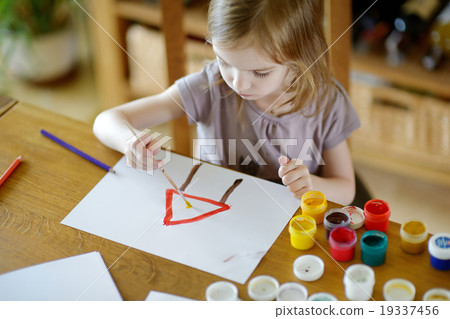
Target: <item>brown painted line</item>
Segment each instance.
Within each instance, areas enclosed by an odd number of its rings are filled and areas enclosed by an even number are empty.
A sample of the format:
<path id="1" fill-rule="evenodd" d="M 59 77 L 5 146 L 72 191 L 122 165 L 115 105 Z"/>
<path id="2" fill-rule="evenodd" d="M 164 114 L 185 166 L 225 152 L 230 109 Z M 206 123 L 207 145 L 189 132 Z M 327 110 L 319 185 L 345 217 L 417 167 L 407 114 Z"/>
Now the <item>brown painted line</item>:
<path id="1" fill-rule="evenodd" d="M 191 171 L 183 185 L 179 188 L 179 190 L 184 192 L 185 188 L 189 185 L 193 177 L 199 168 L 202 164 L 201 162 L 200 164 L 196 164 L 191 170 Z"/>
<path id="2" fill-rule="evenodd" d="M 229 196 L 233 191 L 243 180 L 244 179 L 237 179 L 233 184 L 225 193 L 219 202 L 224 203 L 225 203 L 227 199 Z"/>

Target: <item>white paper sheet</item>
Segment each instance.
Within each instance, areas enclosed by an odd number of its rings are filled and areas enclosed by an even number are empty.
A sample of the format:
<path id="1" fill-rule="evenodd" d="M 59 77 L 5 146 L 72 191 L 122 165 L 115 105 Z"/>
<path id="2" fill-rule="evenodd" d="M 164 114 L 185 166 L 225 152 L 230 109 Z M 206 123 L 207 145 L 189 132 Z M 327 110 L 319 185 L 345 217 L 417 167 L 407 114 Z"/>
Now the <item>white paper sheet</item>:
<path id="1" fill-rule="evenodd" d="M 115 301 L 123 300 L 99 252 L 93 252 L 85 254 L 44 263 L 24 268 L 0 275 L 0 300 L 5 301 L 72 301 L 76 300 Z"/>
<path id="2" fill-rule="evenodd" d="M 205 163 L 200 166 L 185 191 L 186 196 L 192 195 L 217 201 L 237 179 L 243 178 L 242 183 L 233 191 L 226 201 L 231 208 L 194 223 L 175 225 L 164 225 L 163 221 L 166 214 L 166 189 L 172 189 L 171 185 L 160 171 L 155 171 L 153 176 L 126 166 L 124 157 L 114 167 L 116 174 L 108 173 L 61 223 L 147 252 L 244 284 L 278 236 L 300 204 L 284 186 Z M 173 194 L 172 208 L 173 214 L 173 221 L 190 218 L 217 208 L 217 206 L 186 197 L 195 208 L 186 209 L 185 203 L 177 194 Z M 185 182 L 194 164 L 192 159 L 171 153 L 171 160 L 165 167 L 166 171 L 179 187 Z"/>
<path id="3" fill-rule="evenodd" d="M 148 301 L 195 301 L 192 299 L 175 295 L 167 293 L 156 291 L 150 291 L 148 295 L 145 300 Z"/>

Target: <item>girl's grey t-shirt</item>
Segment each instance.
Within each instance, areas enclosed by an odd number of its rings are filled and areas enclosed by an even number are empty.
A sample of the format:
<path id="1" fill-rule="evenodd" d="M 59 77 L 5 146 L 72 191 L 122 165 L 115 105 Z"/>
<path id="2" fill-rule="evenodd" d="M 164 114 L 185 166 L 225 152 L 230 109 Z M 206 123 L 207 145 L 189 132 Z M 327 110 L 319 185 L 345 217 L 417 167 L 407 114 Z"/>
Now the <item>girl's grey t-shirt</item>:
<path id="1" fill-rule="evenodd" d="M 320 174 L 320 166 L 325 164 L 321 155 L 323 151 L 334 147 L 349 137 L 351 133 L 360 126 L 359 118 L 344 89 L 338 84 L 337 94 L 330 112 L 327 117 L 322 113 L 316 116 L 308 117 L 303 116 L 300 111 L 276 117 L 262 111 L 251 101 L 244 100 L 240 113 L 238 99 L 228 86 L 221 79 L 216 61 L 203 68 L 201 72 L 191 74 L 176 81 L 177 87 L 179 91 L 190 123 L 197 124 L 197 136 L 195 157 L 205 161 L 234 169 L 249 174 L 266 179 L 279 182 L 278 172 L 279 166 L 278 159 L 280 155 L 287 155 L 290 159 L 301 158 L 312 174 Z"/>

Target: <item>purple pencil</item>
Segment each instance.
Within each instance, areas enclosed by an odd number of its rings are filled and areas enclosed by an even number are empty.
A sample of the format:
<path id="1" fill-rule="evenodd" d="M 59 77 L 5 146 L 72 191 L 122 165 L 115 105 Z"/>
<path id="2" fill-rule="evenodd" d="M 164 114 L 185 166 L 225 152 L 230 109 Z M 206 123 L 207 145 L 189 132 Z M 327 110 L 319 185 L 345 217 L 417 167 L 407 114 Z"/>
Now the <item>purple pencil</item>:
<path id="1" fill-rule="evenodd" d="M 103 163 L 89 155 L 71 145 L 48 132 L 43 129 L 40 130 L 41 134 L 67 149 L 82 157 L 100 167 L 110 172 L 115 173 L 114 169 L 111 167 Z"/>

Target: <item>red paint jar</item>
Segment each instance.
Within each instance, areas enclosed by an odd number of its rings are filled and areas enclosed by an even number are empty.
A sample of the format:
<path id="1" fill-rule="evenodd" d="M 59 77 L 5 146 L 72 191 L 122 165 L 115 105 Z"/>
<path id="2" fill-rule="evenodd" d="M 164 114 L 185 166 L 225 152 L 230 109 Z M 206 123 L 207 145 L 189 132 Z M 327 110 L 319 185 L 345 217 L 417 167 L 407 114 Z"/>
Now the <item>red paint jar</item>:
<path id="1" fill-rule="evenodd" d="M 388 203 L 382 200 L 378 199 L 373 199 L 366 202 L 364 208 L 365 224 L 366 230 L 377 230 L 382 232 L 386 232 L 388 230 L 390 213 L 390 209 Z"/>
<path id="2" fill-rule="evenodd" d="M 353 259 L 357 237 L 355 230 L 348 227 L 339 227 L 333 229 L 330 233 L 329 241 L 330 247 L 330 253 L 333 258 L 337 261 L 348 261 Z"/>

